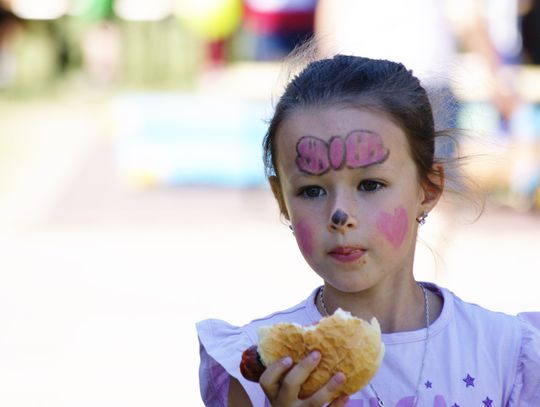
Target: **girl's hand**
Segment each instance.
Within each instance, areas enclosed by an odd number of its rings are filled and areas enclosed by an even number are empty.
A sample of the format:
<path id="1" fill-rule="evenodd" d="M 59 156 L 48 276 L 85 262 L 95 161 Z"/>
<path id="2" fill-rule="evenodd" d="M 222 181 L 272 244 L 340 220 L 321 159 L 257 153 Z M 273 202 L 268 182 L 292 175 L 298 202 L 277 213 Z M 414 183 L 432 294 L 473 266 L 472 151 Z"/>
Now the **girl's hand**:
<path id="1" fill-rule="evenodd" d="M 346 380 L 344 374 L 340 372 L 336 374 L 322 387 L 310 397 L 302 400 L 297 397 L 301 387 L 318 364 L 321 356 L 318 351 L 314 351 L 304 359 L 293 367 L 291 358 L 287 357 L 268 366 L 260 378 L 259 382 L 270 402 L 273 407 L 318 407 L 330 402 L 329 407 L 344 407 L 348 400 L 348 396 L 343 396 L 333 399 L 336 393 Z"/>

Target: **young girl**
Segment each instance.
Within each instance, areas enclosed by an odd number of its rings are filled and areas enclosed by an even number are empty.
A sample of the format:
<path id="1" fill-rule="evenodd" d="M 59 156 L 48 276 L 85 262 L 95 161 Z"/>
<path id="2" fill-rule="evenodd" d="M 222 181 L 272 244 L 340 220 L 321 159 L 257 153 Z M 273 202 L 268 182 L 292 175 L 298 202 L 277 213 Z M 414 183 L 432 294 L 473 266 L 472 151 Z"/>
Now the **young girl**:
<path id="1" fill-rule="evenodd" d="M 412 276 L 417 230 L 440 199 L 445 183 L 445 166 L 435 155 L 435 132 L 431 107 L 426 92 L 417 79 L 400 63 L 339 55 L 311 63 L 289 83 L 277 105 L 264 142 L 264 158 L 269 181 L 282 213 L 290 224 L 303 257 L 325 283 L 298 305 L 237 328 L 219 320 L 203 320 L 197 325 L 201 349 L 200 381 L 202 396 L 206 406 L 321 406 L 390 407 L 431 406 L 435 407 L 496 406 L 540 407 L 540 333 L 525 321 L 463 302 L 449 291 L 430 283 L 418 283 Z M 298 400 L 299 389 L 322 356 L 316 351 L 295 366 L 288 357 L 269 366 L 258 383 L 247 382 L 240 374 L 239 367 L 242 351 L 257 343 L 257 328 L 286 320 L 309 326 L 339 307 L 367 320 L 376 317 L 381 325 L 386 352 L 380 369 L 369 385 L 349 397 L 331 398 L 347 378 L 340 372 L 309 399 Z"/>

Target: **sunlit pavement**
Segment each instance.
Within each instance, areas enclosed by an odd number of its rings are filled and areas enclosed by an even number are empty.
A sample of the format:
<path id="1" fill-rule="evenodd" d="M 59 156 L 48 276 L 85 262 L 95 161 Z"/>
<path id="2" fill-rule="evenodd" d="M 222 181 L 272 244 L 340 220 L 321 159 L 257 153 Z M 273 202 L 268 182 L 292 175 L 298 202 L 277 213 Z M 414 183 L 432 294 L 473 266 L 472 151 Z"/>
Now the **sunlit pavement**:
<path id="1" fill-rule="evenodd" d="M 198 344 L 193 323 L 207 317 L 224 318 L 236 325 L 298 302 L 320 282 L 299 256 L 290 231 L 282 224 L 268 190 L 241 190 L 190 188 L 150 191 L 127 190 L 115 179 L 111 145 L 104 137 L 83 137 L 85 148 L 58 135 L 56 148 L 41 150 L 41 161 L 30 161 L 16 192 L 27 199 L 18 206 L 4 196 L 3 228 L 0 237 L 3 253 L 0 269 L 0 406 L 200 406 L 198 390 Z M 443 284 L 467 300 L 508 313 L 540 309 L 539 283 L 540 247 L 540 216 L 521 214 L 488 206 L 481 219 L 467 226 L 458 211 L 443 210 L 430 216 L 423 232 L 428 243 L 419 245 L 416 276 Z M 34 175 L 48 172 L 60 174 L 54 181 Z M 16 219 L 11 222 L 6 209 L 11 208 Z"/>

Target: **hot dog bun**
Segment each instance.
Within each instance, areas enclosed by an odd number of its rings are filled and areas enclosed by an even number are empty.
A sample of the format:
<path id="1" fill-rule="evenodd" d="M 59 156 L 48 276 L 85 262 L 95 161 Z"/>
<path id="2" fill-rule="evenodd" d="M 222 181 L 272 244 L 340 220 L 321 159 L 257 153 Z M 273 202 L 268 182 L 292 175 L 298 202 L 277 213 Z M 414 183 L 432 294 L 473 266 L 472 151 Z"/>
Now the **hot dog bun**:
<path id="1" fill-rule="evenodd" d="M 346 375 L 346 382 L 341 388 L 338 394 L 352 394 L 367 385 L 378 369 L 384 354 L 384 345 L 381 341 L 381 333 L 379 323 L 374 317 L 370 323 L 361 319 L 354 317 L 348 312 L 339 309 L 331 316 L 323 318 L 315 326 L 303 327 L 294 323 L 279 323 L 259 329 L 259 340 L 257 351 L 263 365 L 267 366 L 286 356 L 292 357 L 294 363 L 298 363 L 313 351 L 318 349 L 322 356 L 320 362 L 301 388 L 299 398 L 307 398 L 324 385 L 336 372 L 341 371 Z M 250 370 L 244 365 L 243 371 Z"/>

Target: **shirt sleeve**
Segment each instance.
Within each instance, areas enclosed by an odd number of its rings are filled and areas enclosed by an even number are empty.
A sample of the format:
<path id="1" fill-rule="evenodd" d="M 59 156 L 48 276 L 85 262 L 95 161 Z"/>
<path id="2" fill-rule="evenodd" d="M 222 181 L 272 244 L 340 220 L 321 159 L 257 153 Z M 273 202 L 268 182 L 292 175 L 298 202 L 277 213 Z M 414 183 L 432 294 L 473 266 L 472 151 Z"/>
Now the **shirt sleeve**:
<path id="1" fill-rule="evenodd" d="M 521 349 L 518 363 L 516 379 L 512 393 L 510 398 L 509 407 L 531 407 L 540 406 L 540 330 L 529 322 L 529 316 L 520 315 L 520 320 L 522 335 Z"/>
<path id="2" fill-rule="evenodd" d="M 199 379 L 201 396 L 206 407 L 227 407 L 229 384 L 231 376 L 237 379 L 243 387 L 254 406 L 264 406 L 266 398 L 258 383 L 247 381 L 241 374 L 239 368 L 242 354 L 245 349 L 255 344 L 244 328 L 233 326 L 224 321 L 213 319 L 197 322 L 197 329 L 200 346 L 200 356 Z"/>

